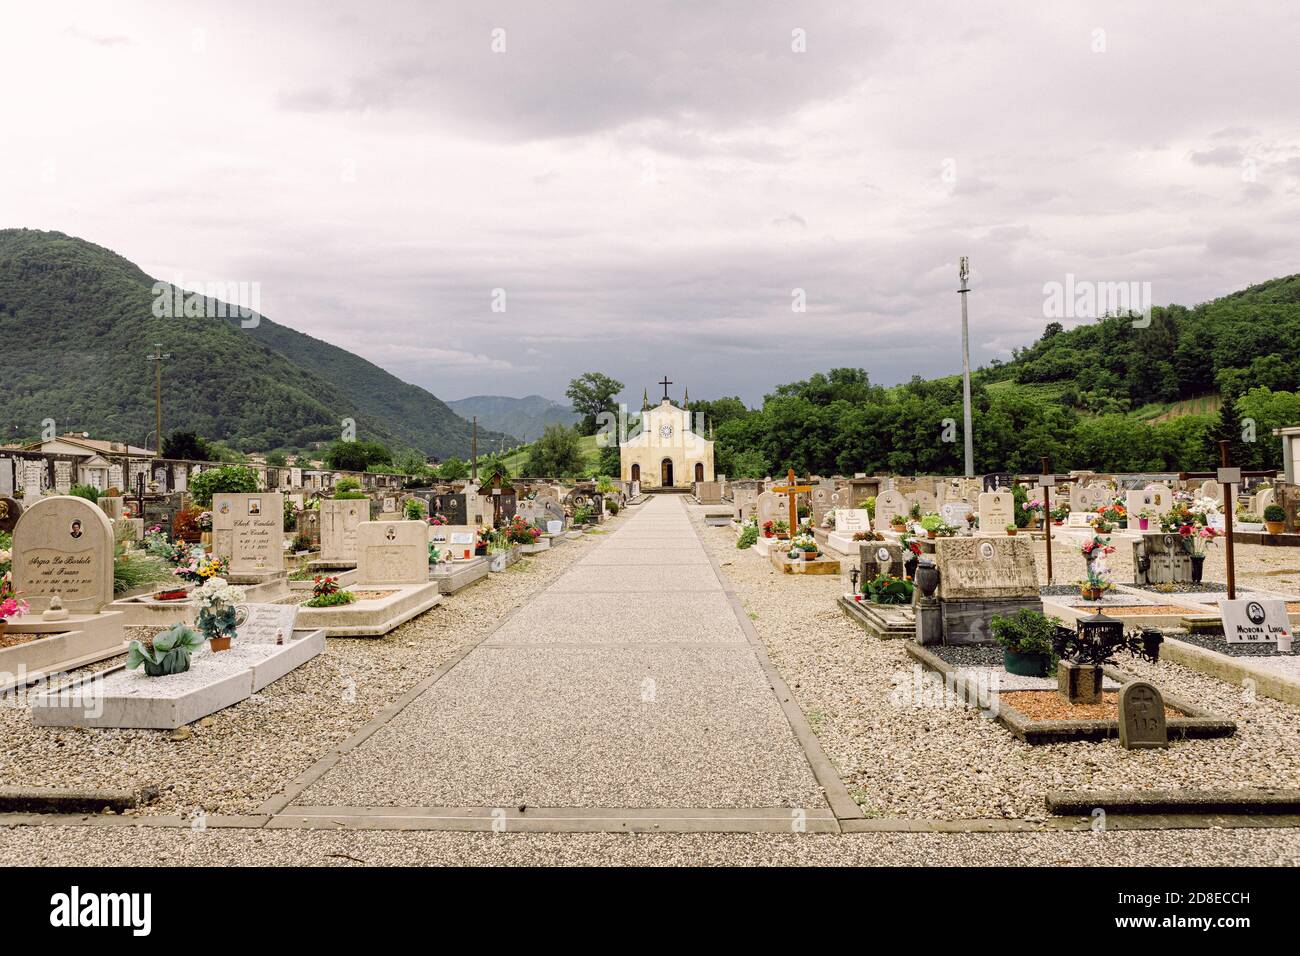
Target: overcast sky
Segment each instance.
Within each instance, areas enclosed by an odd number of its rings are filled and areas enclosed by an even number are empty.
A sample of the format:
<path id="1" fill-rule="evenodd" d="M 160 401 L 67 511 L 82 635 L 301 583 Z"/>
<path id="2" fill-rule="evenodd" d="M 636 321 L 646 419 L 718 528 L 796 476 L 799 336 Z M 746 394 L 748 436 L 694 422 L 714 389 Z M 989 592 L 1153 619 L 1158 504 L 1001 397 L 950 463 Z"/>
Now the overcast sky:
<path id="1" fill-rule="evenodd" d="M 861 366 L 883 384 L 961 369 L 956 257 L 972 259 L 972 346 L 978 364 L 1033 341 L 1045 325 L 1043 284 L 1055 281 L 1149 282 L 1155 304 L 1198 302 L 1300 268 L 1300 108 L 1296 51 L 1300 4 L 994 3 L 623 2 L 165 2 L 5 3 L 0 22 L 0 225 L 60 230 L 105 245 L 163 280 L 258 282 L 267 317 L 356 352 L 446 399 L 485 394 L 561 396 L 570 377 L 597 368 L 627 383 L 630 402 L 665 374 L 699 398 L 735 393 L 754 403 L 772 386 L 836 366 Z M 505 289 L 505 313 L 491 311 L 496 289 Z M 796 288 L 806 295 L 806 312 L 791 310 Z"/>

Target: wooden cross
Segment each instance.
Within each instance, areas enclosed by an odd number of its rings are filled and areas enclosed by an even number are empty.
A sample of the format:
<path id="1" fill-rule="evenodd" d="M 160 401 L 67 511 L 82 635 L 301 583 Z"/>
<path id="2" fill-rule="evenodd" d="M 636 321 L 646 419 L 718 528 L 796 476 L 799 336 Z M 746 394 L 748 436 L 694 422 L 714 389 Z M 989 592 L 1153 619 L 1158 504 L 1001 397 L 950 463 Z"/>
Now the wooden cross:
<path id="1" fill-rule="evenodd" d="M 797 485 L 795 471 L 791 467 L 788 471 L 787 482 L 786 486 L 777 486 L 772 489 L 776 493 L 789 495 L 789 529 L 792 540 L 798 528 L 797 507 L 797 494 L 802 493 L 810 493 L 813 488 L 809 485 Z"/>

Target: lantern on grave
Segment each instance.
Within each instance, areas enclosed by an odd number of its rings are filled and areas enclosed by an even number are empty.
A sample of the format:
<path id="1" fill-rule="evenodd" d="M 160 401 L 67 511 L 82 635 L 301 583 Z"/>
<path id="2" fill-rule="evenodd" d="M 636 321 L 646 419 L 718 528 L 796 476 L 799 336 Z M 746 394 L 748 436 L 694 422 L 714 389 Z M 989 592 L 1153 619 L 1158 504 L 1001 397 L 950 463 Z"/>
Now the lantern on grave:
<path id="1" fill-rule="evenodd" d="M 1122 620 L 1111 617 L 1098 610 L 1095 614 L 1078 619 L 1076 629 L 1078 638 L 1081 643 L 1097 649 L 1114 648 L 1122 644 L 1124 639 L 1124 625 Z M 1104 652 L 1099 656 L 1106 656 Z"/>

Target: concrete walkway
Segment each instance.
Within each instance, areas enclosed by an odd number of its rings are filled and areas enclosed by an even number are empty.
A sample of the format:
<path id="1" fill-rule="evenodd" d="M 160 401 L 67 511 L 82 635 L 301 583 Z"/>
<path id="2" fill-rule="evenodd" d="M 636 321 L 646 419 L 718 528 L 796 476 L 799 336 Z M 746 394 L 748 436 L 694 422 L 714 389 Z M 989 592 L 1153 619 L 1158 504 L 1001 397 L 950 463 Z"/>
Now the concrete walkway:
<path id="1" fill-rule="evenodd" d="M 694 530 L 678 496 L 656 496 L 642 506 L 591 553 L 501 624 L 487 639 L 302 791 L 271 825 L 382 826 L 473 829 L 528 824 L 528 829 L 646 829 L 838 830 L 820 779 L 845 817 L 854 810 L 834 775 Z"/>

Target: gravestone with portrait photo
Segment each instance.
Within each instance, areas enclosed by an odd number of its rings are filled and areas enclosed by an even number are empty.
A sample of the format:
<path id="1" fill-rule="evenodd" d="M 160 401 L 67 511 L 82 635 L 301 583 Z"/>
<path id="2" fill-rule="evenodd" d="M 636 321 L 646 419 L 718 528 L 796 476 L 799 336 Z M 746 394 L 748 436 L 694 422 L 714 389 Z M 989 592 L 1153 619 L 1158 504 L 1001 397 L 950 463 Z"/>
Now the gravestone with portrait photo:
<path id="1" fill-rule="evenodd" d="M 256 492 L 252 493 L 218 493 L 213 496 L 213 553 L 230 559 L 230 579 L 250 583 L 284 574 L 284 495 L 279 492 Z"/>
<path id="2" fill-rule="evenodd" d="M 69 612 L 95 614 L 113 601 L 114 538 L 112 524 L 100 508 L 86 499 L 74 496 L 50 496 L 38 500 L 23 511 L 14 528 L 13 537 L 12 572 L 15 588 L 36 612 L 45 610 L 56 594 Z"/>

